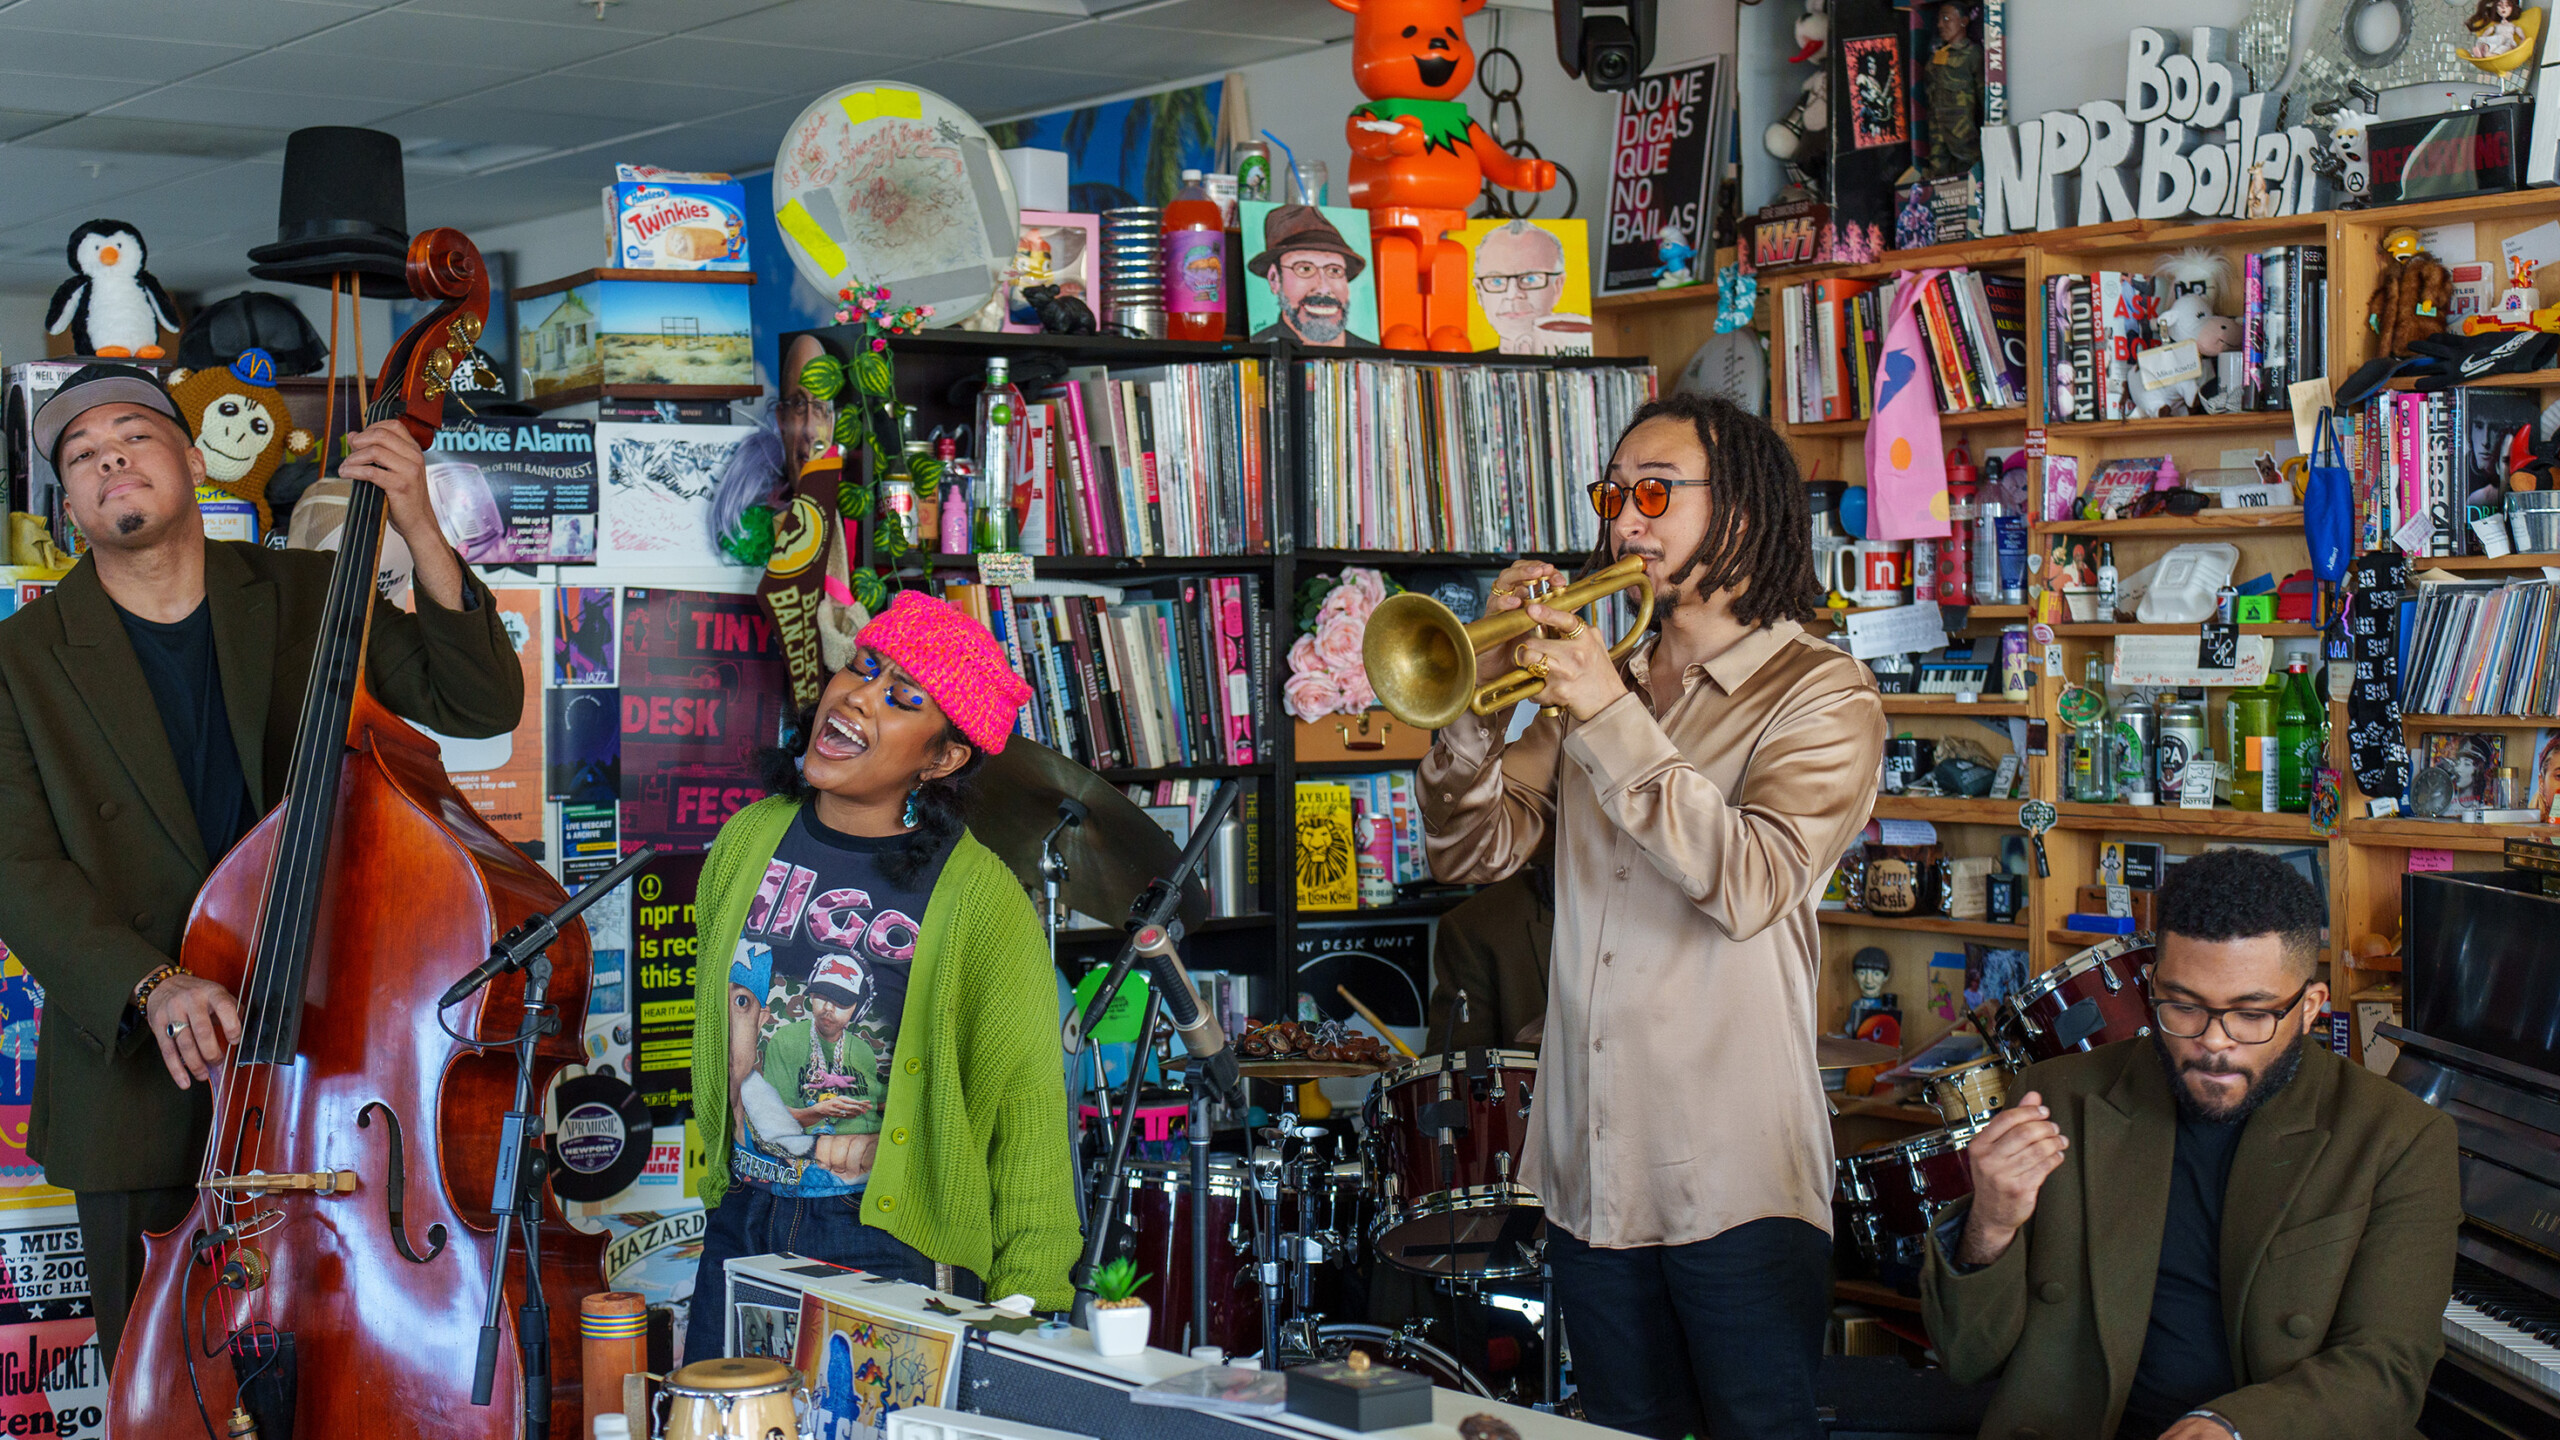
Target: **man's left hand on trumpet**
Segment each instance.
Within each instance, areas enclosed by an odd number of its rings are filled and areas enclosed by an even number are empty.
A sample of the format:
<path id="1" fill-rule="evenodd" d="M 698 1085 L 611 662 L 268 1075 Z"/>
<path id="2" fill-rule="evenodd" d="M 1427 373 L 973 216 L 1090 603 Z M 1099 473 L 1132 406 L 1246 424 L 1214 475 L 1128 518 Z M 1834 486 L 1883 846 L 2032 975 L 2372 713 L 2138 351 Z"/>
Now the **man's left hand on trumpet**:
<path id="1" fill-rule="evenodd" d="M 1545 687 L 1535 698 L 1541 706 L 1562 706 L 1578 721 L 1587 721 L 1628 691 L 1607 651 L 1606 641 L 1580 616 L 1554 609 L 1533 598 L 1527 602 L 1528 613 L 1544 628 L 1538 633 L 1520 641 L 1514 647 L 1514 664 L 1543 675 Z"/>

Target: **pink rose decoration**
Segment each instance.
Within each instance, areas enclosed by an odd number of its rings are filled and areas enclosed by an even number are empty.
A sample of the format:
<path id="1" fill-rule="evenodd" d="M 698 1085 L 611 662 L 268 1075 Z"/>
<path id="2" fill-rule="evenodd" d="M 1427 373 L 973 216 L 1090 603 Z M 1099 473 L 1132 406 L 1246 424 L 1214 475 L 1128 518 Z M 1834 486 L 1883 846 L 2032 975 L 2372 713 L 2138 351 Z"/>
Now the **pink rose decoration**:
<path id="1" fill-rule="evenodd" d="M 1345 584 L 1342 588 L 1355 590 L 1365 597 L 1368 609 L 1387 598 L 1383 574 L 1378 570 L 1354 567 L 1345 570 L 1344 576 Z"/>
<path id="2" fill-rule="evenodd" d="M 1347 614 L 1337 614 L 1320 621 L 1315 638 L 1315 652 L 1328 671 L 1337 676 L 1363 672 L 1362 640 L 1365 628 L 1365 617 L 1356 619 Z"/>
<path id="3" fill-rule="evenodd" d="M 1315 635 L 1306 634 L 1298 637 L 1287 654 L 1291 674 L 1296 675 L 1322 673 L 1324 666 L 1317 656 Z"/>
<path id="4" fill-rule="evenodd" d="M 1332 676 L 1318 672 L 1294 673 L 1284 687 L 1284 706 L 1293 717 L 1303 721 L 1314 722 L 1336 712 L 1342 703 L 1342 690 Z"/>
<path id="5" fill-rule="evenodd" d="M 1377 705 L 1377 698 L 1363 670 L 1344 677 L 1341 686 L 1344 713 L 1356 714 Z"/>

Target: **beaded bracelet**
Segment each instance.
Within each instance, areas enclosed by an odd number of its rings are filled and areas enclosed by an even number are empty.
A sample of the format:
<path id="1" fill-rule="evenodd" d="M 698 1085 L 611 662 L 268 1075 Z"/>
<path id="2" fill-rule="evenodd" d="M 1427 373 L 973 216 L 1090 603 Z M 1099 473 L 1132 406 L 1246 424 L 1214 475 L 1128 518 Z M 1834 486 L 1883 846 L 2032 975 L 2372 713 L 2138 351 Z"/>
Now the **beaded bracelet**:
<path id="1" fill-rule="evenodd" d="M 135 988 L 131 1003 L 137 1012 L 145 1011 L 151 994 L 163 983 L 172 976 L 189 973 L 180 964 L 164 964 L 148 974 Z"/>

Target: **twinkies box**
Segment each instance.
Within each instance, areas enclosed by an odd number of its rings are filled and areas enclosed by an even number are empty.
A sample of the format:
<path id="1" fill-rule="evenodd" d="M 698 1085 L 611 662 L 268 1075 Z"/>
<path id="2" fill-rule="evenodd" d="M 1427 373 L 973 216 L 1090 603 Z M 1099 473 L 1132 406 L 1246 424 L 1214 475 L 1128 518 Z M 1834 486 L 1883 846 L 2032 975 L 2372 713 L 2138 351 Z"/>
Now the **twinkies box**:
<path id="1" fill-rule="evenodd" d="M 694 271 L 751 271 L 744 217 L 743 187 L 735 182 L 700 183 L 643 179 L 621 181 L 606 188 L 603 195 L 607 232 L 612 246 L 613 268 Z"/>

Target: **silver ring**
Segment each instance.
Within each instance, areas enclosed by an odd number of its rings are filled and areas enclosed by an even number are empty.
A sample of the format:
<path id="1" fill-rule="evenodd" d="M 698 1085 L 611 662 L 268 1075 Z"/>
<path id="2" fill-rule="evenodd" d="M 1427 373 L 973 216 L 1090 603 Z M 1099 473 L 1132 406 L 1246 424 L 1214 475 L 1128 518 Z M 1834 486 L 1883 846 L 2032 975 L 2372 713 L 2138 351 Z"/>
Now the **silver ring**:
<path id="1" fill-rule="evenodd" d="M 166 1027 L 167 1033 L 173 1038 L 188 1028 L 188 1022 L 180 1021 L 172 1023 Z"/>

